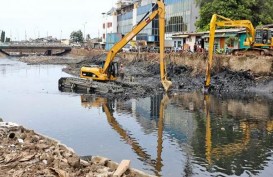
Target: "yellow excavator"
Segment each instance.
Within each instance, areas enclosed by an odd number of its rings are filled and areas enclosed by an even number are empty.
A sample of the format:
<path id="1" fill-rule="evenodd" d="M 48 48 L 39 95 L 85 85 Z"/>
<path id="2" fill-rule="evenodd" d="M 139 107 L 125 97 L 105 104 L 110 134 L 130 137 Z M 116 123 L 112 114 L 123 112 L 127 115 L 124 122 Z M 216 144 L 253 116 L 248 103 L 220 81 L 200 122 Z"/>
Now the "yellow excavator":
<path id="1" fill-rule="evenodd" d="M 160 70 L 161 82 L 166 92 L 168 90 L 172 84 L 167 78 L 166 74 L 166 70 L 164 60 L 164 56 L 165 22 L 165 6 L 163 0 L 157 0 L 156 6 L 157 6 L 156 10 L 147 12 L 147 13 L 142 19 L 133 29 L 133 30 L 126 35 L 117 43 L 112 47 L 108 53 L 105 61 L 103 65 L 104 66 L 86 66 L 81 68 L 80 75 L 81 78 L 85 78 L 94 80 L 99 81 L 113 81 L 117 79 L 116 72 L 116 68 L 117 68 L 114 64 L 113 60 L 117 53 L 131 40 L 145 27 L 153 20 L 158 16 L 159 25 L 160 57 Z"/>
<path id="2" fill-rule="evenodd" d="M 206 92 L 208 92 L 210 87 L 211 77 L 211 72 L 213 55 L 214 47 L 215 35 L 215 31 L 217 27 L 242 27 L 246 29 L 246 32 L 247 36 L 244 45 L 250 47 L 247 49 L 233 49 L 231 53 L 237 55 L 241 54 L 245 54 L 249 53 L 257 55 L 266 55 L 273 54 L 273 50 L 271 49 L 273 46 L 273 40 L 271 30 L 267 28 L 257 28 L 255 29 L 252 24 L 251 21 L 247 20 L 232 20 L 228 18 L 224 17 L 220 15 L 214 14 L 211 19 L 210 24 L 209 41 L 208 54 L 208 58 L 206 70 L 206 76 L 204 90 Z"/>

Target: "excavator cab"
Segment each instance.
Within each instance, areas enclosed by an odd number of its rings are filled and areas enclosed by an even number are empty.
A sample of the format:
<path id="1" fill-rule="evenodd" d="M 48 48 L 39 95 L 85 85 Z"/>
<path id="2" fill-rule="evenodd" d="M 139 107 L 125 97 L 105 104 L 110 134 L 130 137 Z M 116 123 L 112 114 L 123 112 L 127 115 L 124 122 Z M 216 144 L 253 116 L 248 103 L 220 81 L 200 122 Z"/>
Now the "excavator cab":
<path id="1" fill-rule="evenodd" d="M 101 75 L 105 62 L 104 60 L 100 65 L 83 66 L 80 71 L 80 77 L 83 78 L 95 80 L 102 81 L 104 81 L 106 76 L 107 80 L 116 80 L 118 75 L 119 67 L 117 62 L 112 62 L 110 63 L 107 71 L 106 74 L 102 75 L 102 73 Z"/>
<path id="2" fill-rule="evenodd" d="M 270 30 L 267 28 L 258 28 L 260 29 L 256 29 L 255 40 L 255 44 L 253 45 L 269 46 L 271 45 L 271 40 L 272 42 L 271 38 L 272 38 L 271 30 Z"/>

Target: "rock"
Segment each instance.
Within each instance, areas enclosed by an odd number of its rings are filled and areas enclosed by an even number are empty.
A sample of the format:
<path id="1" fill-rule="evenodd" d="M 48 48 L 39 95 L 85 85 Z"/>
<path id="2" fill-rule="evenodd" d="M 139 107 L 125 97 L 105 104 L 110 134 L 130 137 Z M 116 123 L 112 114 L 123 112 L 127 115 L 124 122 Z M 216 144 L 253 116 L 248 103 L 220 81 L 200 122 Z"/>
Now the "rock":
<path id="1" fill-rule="evenodd" d="M 42 160 L 42 161 L 46 166 L 48 164 L 47 160 Z"/>
<path id="2" fill-rule="evenodd" d="M 80 158 L 78 157 L 70 157 L 66 160 L 68 160 L 68 164 L 74 168 L 79 168 L 81 166 L 80 162 Z"/>
<path id="3" fill-rule="evenodd" d="M 20 169 L 20 170 L 14 172 L 12 177 L 21 177 L 23 175 L 24 171 L 25 170 Z"/>
<path id="4" fill-rule="evenodd" d="M 101 157 L 92 157 L 92 158 L 91 162 L 95 164 L 104 165 L 109 161 L 109 159 Z"/>
<path id="5" fill-rule="evenodd" d="M 20 138 L 24 140 L 27 136 L 26 133 L 24 133 L 24 132 L 20 134 Z"/>
<path id="6" fill-rule="evenodd" d="M 80 164 L 85 167 L 89 166 L 90 165 L 87 161 L 80 159 Z"/>
<path id="7" fill-rule="evenodd" d="M 24 142 L 24 140 L 20 138 L 18 140 L 19 143 L 23 144 Z"/>
<path id="8" fill-rule="evenodd" d="M 20 159 L 19 162 L 23 162 L 31 160 L 33 158 L 35 158 L 33 157 L 37 154 L 32 154 L 30 155 L 23 155 L 23 158 Z"/>
<path id="9" fill-rule="evenodd" d="M 45 144 L 37 144 L 36 147 L 40 150 L 44 150 L 48 148 L 49 148 L 49 146 Z"/>
<path id="10" fill-rule="evenodd" d="M 72 149 L 68 148 L 65 146 L 52 139 L 43 137 L 31 130 L 28 130 L 22 127 L 14 126 L 16 124 L 4 123 L 2 122 L 0 129 L 0 175 L 15 177 L 26 176 L 45 176 L 68 177 L 78 176 L 89 177 L 93 176 L 100 177 L 104 177 L 112 176 L 114 169 L 108 166 L 108 162 L 112 162 L 109 159 L 100 157 L 96 158 L 88 159 L 88 161 L 79 158 Z M 131 176 L 126 174 L 127 177 L 133 177 Z"/>
<path id="11" fill-rule="evenodd" d="M 70 176 L 69 173 L 68 173 L 65 171 L 60 169 L 52 168 L 50 169 L 55 172 L 59 177 L 69 177 Z"/>

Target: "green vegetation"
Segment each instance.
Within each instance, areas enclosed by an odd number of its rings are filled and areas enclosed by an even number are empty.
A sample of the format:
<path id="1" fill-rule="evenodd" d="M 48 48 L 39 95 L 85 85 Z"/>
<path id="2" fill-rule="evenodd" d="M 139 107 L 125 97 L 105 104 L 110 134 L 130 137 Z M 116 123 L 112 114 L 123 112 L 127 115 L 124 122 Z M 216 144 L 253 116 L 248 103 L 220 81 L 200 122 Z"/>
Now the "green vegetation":
<path id="1" fill-rule="evenodd" d="M 79 31 L 73 31 L 70 36 L 71 41 L 73 42 L 82 43 L 84 39 L 83 38 L 83 34 L 81 30 L 77 30 Z"/>
<path id="2" fill-rule="evenodd" d="M 209 30 L 209 26 L 210 20 L 213 14 L 218 14 L 234 20 L 245 20 L 245 19 L 249 20 L 254 24 L 252 25 L 257 26 L 263 24 L 268 24 L 273 23 L 273 13 L 271 13 L 273 10 L 273 1 L 271 0 L 228 0 L 224 1 L 220 0 L 196 0 L 197 4 L 200 5 L 200 16 L 196 24 L 198 31 L 202 31 Z"/>

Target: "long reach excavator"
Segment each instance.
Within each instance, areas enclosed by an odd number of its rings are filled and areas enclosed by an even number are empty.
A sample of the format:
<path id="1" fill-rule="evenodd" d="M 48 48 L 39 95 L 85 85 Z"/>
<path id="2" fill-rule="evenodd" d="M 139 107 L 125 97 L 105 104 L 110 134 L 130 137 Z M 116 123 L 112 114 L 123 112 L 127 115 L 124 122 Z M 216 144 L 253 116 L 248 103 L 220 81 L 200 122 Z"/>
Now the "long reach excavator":
<path id="1" fill-rule="evenodd" d="M 59 88 L 67 86 L 72 88 L 79 86 L 96 91 L 100 87 L 108 87 L 100 84 L 107 81 L 113 81 L 117 80 L 117 74 L 118 68 L 117 63 L 113 62 L 114 59 L 117 53 L 131 40 L 145 27 L 153 20 L 158 16 L 159 26 L 160 55 L 160 70 L 161 82 L 166 92 L 173 83 L 167 79 L 166 73 L 166 69 L 164 59 L 165 25 L 165 6 L 163 0 L 157 0 L 157 2 L 151 10 L 146 13 L 146 14 L 135 27 L 110 49 L 104 62 L 103 66 L 94 65 L 82 67 L 80 73 L 80 77 L 85 79 L 80 80 L 76 78 L 72 79 L 66 78 L 61 78 L 59 81 Z M 115 92 L 115 89 L 112 89 L 111 92 Z M 114 88 L 113 84 L 110 84 L 112 88 Z M 99 81 L 101 82 L 94 82 Z"/>
<path id="2" fill-rule="evenodd" d="M 209 92 L 210 88 L 211 74 L 214 47 L 215 35 L 215 31 L 217 27 L 241 27 L 246 29 L 246 39 L 244 43 L 244 45 L 248 47 L 247 49 L 234 49 L 232 50 L 232 54 L 237 55 L 245 54 L 256 55 L 273 55 L 273 49 L 272 51 L 273 43 L 273 39 L 271 31 L 269 28 L 266 28 L 258 27 L 255 29 L 252 24 L 251 21 L 247 20 L 233 20 L 222 16 L 217 14 L 214 14 L 211 19 L 210 24 L 209 41 L 208 54 L 208 58 L 206 70 L 206 75 L 204 89 L 205 92 Z"/>

